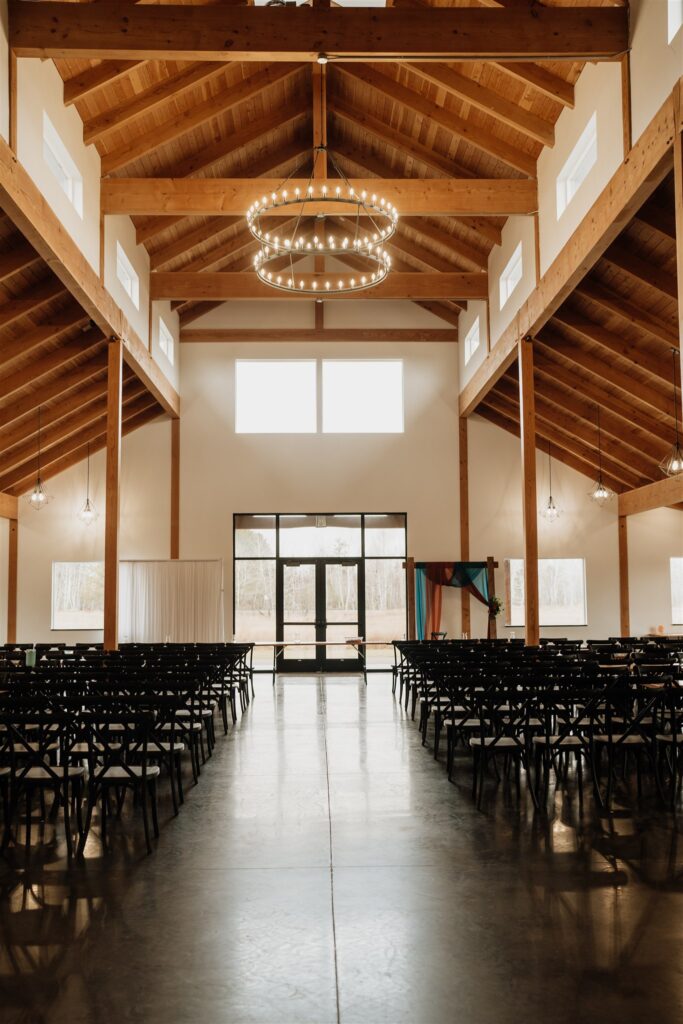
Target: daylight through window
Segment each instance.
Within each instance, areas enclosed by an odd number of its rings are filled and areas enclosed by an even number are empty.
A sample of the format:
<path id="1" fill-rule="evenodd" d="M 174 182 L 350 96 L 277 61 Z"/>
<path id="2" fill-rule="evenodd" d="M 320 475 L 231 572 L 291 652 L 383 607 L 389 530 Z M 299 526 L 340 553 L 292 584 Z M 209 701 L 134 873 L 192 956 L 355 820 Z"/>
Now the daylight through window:
<path id="1" fill-rule="evenodd" d="M 523 266 L 522 243 L 519 242 L 501 275 L 499 283 L 499 301 L 501 311 L 521 280 L 523 271 Z"/>
<path id="2" fill-rule="evenodd" d="M 71 204 L 81 219 L 83 216 L 83 179 L 75 163 L 47 114 L 43 111 L 43 159 Z"/>
<path id="3" fill-rule="evenodd" d="M 539 626 L 581 626 L 587 624 L 587 613 L 585 571 L 585 560 L 576 558 L 558 558 L 554 559 L 539 559 Z M 505 562 L 506 590 L 505 613 L 507 626 L 525 626 L 525 616 L 524 559 L 510 559 Z"/>
<path id="4" fill-rule="evenodd" d="M 104 623 L 104 562 L 52 562 L 52 630 L 102 630 Z"/>
<path id="5" fill-rule="evenodd" d="M 557 219 L 562 216 L 597 160 L 598 150 L 596 113 L 594 112 L 560 172 L 557 178 L 556 187 Z"/>
<path id="6" fill-rule="evenodd" d="M 683 557 L 672 557 L 670 560 L 670 579 L 671 585 L 672 625 L 683 625 Z"/>

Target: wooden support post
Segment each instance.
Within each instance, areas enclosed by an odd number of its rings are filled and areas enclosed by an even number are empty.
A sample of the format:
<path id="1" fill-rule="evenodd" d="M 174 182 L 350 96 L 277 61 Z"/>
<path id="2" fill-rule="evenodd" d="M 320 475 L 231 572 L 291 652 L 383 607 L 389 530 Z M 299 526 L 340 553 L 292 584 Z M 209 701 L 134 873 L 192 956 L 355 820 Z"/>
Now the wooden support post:
<path id="1" fill-rule="evenodd" d="M 171 500 L 170 523 L 170 559 L 179 559 L 180 504 L 180 418 L 173 418 L 171 422 Z"/>
<path id="2" fill-rule="evenodd" d="M 536 446 L 533 341 L 529 336 L 519 339 L 518 349 L 520 405 L 522 484 L 525 564 L 524 568 L 525 590 L 525 640 L 527 645 L 537 645 L 539 641 L 538 567 L 537 506 L 536 479 Z"/>
<path id="3" fill-rule="evenodd" d="M 468 422 L 466 417 L 459 417 L 459 471 L 460 523 L 460 559 L 468 562 L 470 557 L 469 532 L 469 488 L 468 465 Z M 469 637 L 471 633 L 471 619 L 470 596 L 468 590 L 462 589 L 460 593 L 461 597 L 461 631 L 463 635 Z"/>
<path id="4" fill-rule="evenodd" d="M 498 564 L 490 555 L 487 559 L 487 574 L 489 597 L 495 596 L 495 568 Z M 488 620 L 487 639 L 497 639 L 497 618 L 489 610 Z"/>
<path id="5" fill-rule="evenodd" d="M 7 613 L 7 643 L 17 643 L 17 608 L 18 586 L 18 519 L 9 519 L 8 553 L 8 590 Z"/>
<path id="6" fill-rule="evenodd" d="M 415 560 L 409 556 L 403 564 L 406 571 L 406 594 L 408 625 L 407 628 L 407 640 L 416 640 L 415 598 Z"/>
<path id="7" fill-rule="evenodd" d="M 118 547 L 120 468 L 121 460 L 123 348 L 121 340 L 117 338 L 108 343 L 107 404 L 106 459 L 106 492 L 104 582 L 104 650 L 113 650 L 117 648 L 118 598 Z"/>
<path id="8" fill-rule="evenodd" d="M 314 178 L 324 180 L 328 178 L 328 160 L 326 148 L 321 151 L 316 147 L 327 147 L 327 96 L 326 65 L 312 63 L 312 117 L 313 139 L 313 158 Z M 324 327 L 324 303 L 319 299 L 314 302 L 314 328 L 321 331 Z M 314 271 L 321 274 L 325 272 L 325 256 L 315 256 L 314 261 Z"/>
<path id="9" fill-rule="evenodd" d="M 621 514 L 618 518 L 619 581 L 620 632 L 621 637 L 630 636 L 629 575 L 627 517 Z"/>
<path id="10" fill-rule="evenodd" d="M 674 112 L 675 126 L 673 146 L 674 168 L 674 191 L 677 275 L 678 311 L 678 328 L 679 338 L 683 340 L 683 119 L 682 100 L 683 86 L 674 91 Z M 683 349 L 683 343 L 679 346 Z"/>

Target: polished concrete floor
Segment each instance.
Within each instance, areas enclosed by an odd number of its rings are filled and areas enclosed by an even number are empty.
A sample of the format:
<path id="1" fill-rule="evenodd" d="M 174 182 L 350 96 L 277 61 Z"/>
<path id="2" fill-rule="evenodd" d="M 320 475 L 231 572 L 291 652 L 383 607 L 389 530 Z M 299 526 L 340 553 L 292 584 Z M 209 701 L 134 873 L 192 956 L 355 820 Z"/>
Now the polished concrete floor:
<path id="1" fill-rule="evenodd" d="M 617 803 L 613 817 L 601 818 L 573 792 L 558 795 L 548 820 L 534 818 L 528 798 L 490 779 L 481 810 L 473 806 L 464 762 L 452 786 L 391 694 L 389 677 L 371 676 L 367 689 L 357 677 L 286 678 L 273 689 L 265 676 L 258 679 L 256 699 L 235 729 L 219 745 L 177 819 L 163 803 L 161 836 L 151 857 L 145 856 L 138 819 L 124 815 L 103 856 L 96 833 L 89 842 L 85 864 L 68 866 L 61 843 L 46 826 L 42 847 L 35 845 L 28 860 L 17 850 L 0 866 L 0 1021 L 87 1024 L 458 1024 L 680 1023 L 683 1019 L 683 860 L 671 820 L 657 810 Z"/>

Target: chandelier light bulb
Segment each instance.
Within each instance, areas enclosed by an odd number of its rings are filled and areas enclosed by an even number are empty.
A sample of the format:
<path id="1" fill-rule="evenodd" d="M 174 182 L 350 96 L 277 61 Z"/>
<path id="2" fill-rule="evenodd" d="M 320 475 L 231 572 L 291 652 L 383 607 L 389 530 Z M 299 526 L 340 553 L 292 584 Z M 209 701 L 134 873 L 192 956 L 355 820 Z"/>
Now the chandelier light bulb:
<path id="1" fill-rule="evenodd" d="M 561 511 L 554 502 L 552 495 L 550 495 L 546 504 L 541 510 L 539 514 L 548 522 L 554 522 L 561 516 Z"/>
<path id="2" fill-rule="evenodd" d="M 34 510 L 39 511 L 47 505 L 51 499 L 45 490 L 41 479 L 39 476 L 28 499 L 29 503 Z"/>
<path id="3" fill-rule="evenodd" d="M 614 493 L 604 482 L 601 475 L 594 485 L 589 495 L 592 500 L 598 505 L 603 506 L 614 497 Z"/>

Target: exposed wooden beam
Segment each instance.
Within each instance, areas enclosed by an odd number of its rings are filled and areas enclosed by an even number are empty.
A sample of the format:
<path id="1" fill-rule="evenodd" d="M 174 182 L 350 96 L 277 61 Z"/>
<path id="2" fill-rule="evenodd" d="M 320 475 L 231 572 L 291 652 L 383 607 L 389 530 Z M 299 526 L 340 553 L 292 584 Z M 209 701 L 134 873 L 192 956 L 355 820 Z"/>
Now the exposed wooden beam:
<path id="1" fill-rule="evenodd" d="M 185 328 L 180 330 L 180 343 L 220 343 L 275 342 L 289 343 L 302 342 L 328 342 L 373 343 L 381 342 L 398 343 L 457 343 L 457 331 L 452 329 L 426 328 L 384 329 L 340 328 L 327 327 L 321 330 L 292 328 L 263 328 L 239 329 Z"/>
<path id="2" fill-rule="evenodd" d="M 608 263 L 667 298 L 677 298 L 677 288 L 675 275 L 669 273 L 648 259 L 643 259 L 623 244 L 612 244 L 603 255 L 603 259 Z"/>
<path id="3" fill-rule="evenodd" d="M 63 97 L 64 105 L 69 106 L 78 102 L 105 87 L 112 84 L 135 68 L 141 66 L 142 62 L 137 60 L 127 61 L 110 61 L 106 60 L 95 66 L 86 69 L 64 81 Z"/>
<path id="4" fill-rule="evenodd" d="M 619 565 L 619 598 L 620 620 L 620 635 L 627 638 L 630 634 L 630 616 L 629 583 L 628 540 L 627 520 L 626 516 L 620 514 L 618 518 L 618 543 Z"/>
<path id="5" fill-rule="evenodd" d="M 63 283 L 51 275 L 44 280 L 32 285 L 17 296 L 6 301 L 0 305 L 0 329 L 5 328 L 25 317 L 35 314 L 44 306 L 63 295 L 65 289 Z"/>
<path id="6" fill-rule="evenodd" d="M 40 258 L 33 248 L 25 242 L 17 240 L 13 245 L 11 240 L 6 242 L 7 248 L 0 256 L 0 283 L 9 279 L 35 262 Z"/>
<path id="7" fill-rule="evenodd" d="M 533 354 L 533 341 L 520 339 L 518 351 L 519 381 L 519 406 L 520 412 L 523 519 L 525 607 L 525 645 L 537 645 L 539 641 L 539 599 L 536 466 L 536 433 Z"/>
<path id="8" fill-rule="evenodd" d="M 84 120 L 83 138 L 86 144 L 95 144 L 105 138 L 113 131 L 124 129 L 141 117 L 148 115 L 168 103 L 177 100 L 190 90 L 226 72 L 226 64 L 222 62 L 203 62 L 176 71 L 135 96 L 127 102 L 111 107 L 104 112 Z"/>
<path id="9" fill-rule="evenodd" d="M 651 199 L 638 212 L 635 220 L 650 229 L 656 232 L 664 238 L 674 242 L 676 238 L 675 220 L 671 215 L 671 211 L 665 208 Z"/>
<path id="10" fill-rule="evenodd" d="M 98 352 L 91 358 L 65 373 L 59 375 L 45 384 L 39 386 L 21 398 L 15 399 L 0 410 L 0 427 L 4 427 L 26 415 L 40 406 L 79 387 L 94 376 L 100 373 L 106 365 L 104 350 Z"/>
<path id="11" fill-rule="evenodd" d="M 565 303 L 553 316 L 550 325 L 558 324 L 569 330 L 572 334 L 628 361 L 657 379 L 667 383 L 671 382 L 670 360 L 652 352 L 641 345 L 633 343 L 568 308 Z"/>
<path id="12" fill-rule="evenodd" d="M 536 336 L 539 343 L 567 360 L 577 364 L 600 380 L 604 380 L 621 391 L 631 399 L 637 399 L 673 420 L 674 417 L 674 404 L 672 398 L 653 384 L 647 384 L 635 380 L 628 371 L 619 369 L 612 361 L 599 357 L 545 330 Z"/>
<path id="13" fill-rule="evenodd" d="M 231 273 L 157 273 L 150 276 L 151 299 L 165 299 L 227 300 L 232 299 L 304 299 L 310 302 L 312 296 L 280 291 L 261 282 L 255 274 Z M 392 271 L 383 282 L 362 292 L 363 300 L 397 298 L 414 300 L 427 299 L 466 300 L 487 298 L 487 275 L 482 273 L 403 273 Z M 325 275 L 321 275 L 320 292 L 326 301 L 357 300 L 359 294 L 325 295 Z"/>
<path id="14" fill-rule="evenodd" d="M 126 5 L 123 12 L 119 3 L 73 4 L 37 0 L 29 6 L 22 0 L 9 0 L 10 45 L 20 57 L 139 59 L 164 60 L 315 61 L 321 50 L 335 57 L 362 60 L 422 59 L 437 56 L 446 61 L 501 60 L 586 60 L 618 57 L 629 48 L 628 13 L 625 8 L 553 8 L 536 5 L 525 9 L 433 8 L 427 18 L 421 9 L 266 8 L 254 6 L 232 7 L 227 21 L 224 7 L 160 5 Z"/>
<path id="15" fill-rule="evenodd" d="M 671 143 L 674 129 L 673 98 L 669 97 L 645 130 L 607 185 L 528 298 L 461 393 L 460 398 L 460 415 L 469 415 L 516 358 L 518 339 L 528 334 L 534 336 L 585 276 L 671 169 L 673 160 Z"/>
<path id="16" fill-rule="evenodd" d="M 18 499 L 14 496 L 0 491 L 0 518 L 13 519 L 18 519 Z"/>
<path id="17" fill-rule="evenodd" d="M 554 143 L 554 128 L 553 123 L 533 114 L 494 90 L 483 86 L 474 79 L 469 78 L 450 67 L 436 63 L 410 63 L 406 67 L 420 77 L 459 99 L 482 111 L 490 117 L 543 145 L 552 147 Z"/>
<path id="18" fill-rule="evenodd" d="M 12 373 L 0 376 L 0 400 L 5 400 L 14 393 L 35 382 L 47 374 L 55 371 L 88 353 L 91 348 L 95 348 L 104 338 L 99 330 L 91 330 L 77 340 L 63 345 L 44 354 L 40 360 L 28 363 Z"/>
<path id="19" fill-rule="evenodd" d="M 236 106 L 253 98 L 267 87 L 283 81 L 300 70 L 296 64 L 263 68 L 236 84 L 176 115 L 154 128 L 136 136 L 124 145 L 118 146 L 101 159 L 101 171 L 103 176 L 120 170 L 156 149 L 169 143 L 198 128 Z M 209 8 L 201 8 L 205 12 Z"/>
<path id="20" fill-rule="evenodd" d="M 0 205 L 35 249 L 48 263 L 55 274 L 101 331 L 108 337 L 119 337 L 123 339 L 125 360 L 164 409 L 172 415 L 179 415 L 179 397 L 125 317 L 120 309 L 78 247 L 20 163 L 16 159 L 4 141 L 0 138 Z"/>
<path id="21" fill-rule="evenodd" d="M 488 129 L 481 128 L 450 110 L 431 101 L 421 93 L 408 88 L 391 76 L 367 65 L 346 64 L 336 67 L 354 80 L 361 81 L 383 95 L 411 110 L 427 121 L 440 126 L 481 151 L 530 178 L 534 178 L 536 174 L 536 159 L 501 139 Z"/>
<path id="22" fill-rule="evenodd" d="M 677 310 L 679 345 L 674 347 L 683 348 L 683 77 L 679 82 L 679 89 L 674 91 L 674 117 L 675 127 L 673 147 L 674 179 L 674 202 L 676 245 L 677 289 Z"/>
<path id="23" fill-rule="evenodd" d="M 589 462 L 584 461 L 572 452 L 558 446 L 551 441 L 546 439 L 542 449 L 546 455 L 550 452 L 551 457 L 593 480 L 594 472 L 594 466 Z M 491 398 L 494 393 L 488 392 L 485 398 L 477 409 L 476 412 L 489 421 L 499 427 L 518 437 L 520 436 L 519 421 L 508 415 L 504 415 L 489 404 Z M 617 494 L 624 489 L 623 483 L 613 478 L 607 473 L 603 471 L 603 479 Z"/>
<path id="24" fill-rule="evenodd" d="M 673 327 L 651 312 L 643 309 L 631 301 L 625 296 L 614 292 L 597 281 L 593 275 L 589 275 L 577 286 L 576 293 L 579 297 L 589 300 L 626 323 L 634 326 L 670 347 L 678 347 L 678 336 Z"/>
<path id="25" fill-rule="evenodd" d="M 0 369 L 4 368 L 12 360 L 27 354 L 37 347 L 53 340 L 65 331 L 82 324 L 87 323 L 88 317 L 76 303 L 71 303 L 57 314 L 50 316 L 50 321 L 30 328 L 12 340 L 3 341 L 0 347 Z"/>
<path id="26" fill-rule="evenodd" d="M 106 381 L 96 379 L 87 382 L 78 388 L 77 392 L 69 398 L 56 404 L 51 405 L 41 410 L 41 424 L 42 430 L 46 430 L 63 419 L 75 409 L 86 405 L 106 395 Z M 0 451 L 6 451 L 30 438 L 35 438 L 37 434 L 37 422 L 34 414 L 35 410 L 31 410 L 27 415 L 0 430 Z"/>
<path id="27" fill-rule="evenodd" d="M 666 478 L 636 489 L 619 494 L 618 503 L 619 516 L 626 516 L 640 513 L 659 508 L 673 506 L 683 502 L 683 475 Z"/>
<path id="28" fill-rule="evenodd" d="M 574 87 L 561 77 L 534 63 L 518 61 L 516 62 L 497 62 L 496 66 L 511 76 L 531 87 L 545 96 L 559 103 L 564 107 L 574 108 Z"/>
<path id="29" fill-rule="evenodd" d="M 281 188 L 281 178 L 213 178 L 201 179 L 117 178 L 102 180 L 101 196 L 102 209 L 105 214 L 127 214 L 131 216 L 179 215 L 184 216 L 244 216 L 252 202 Z M 437 215 L 453 216 L 462 215 L 497 216 L 534 213 L 537 209 L 537 190 L 535 180 L 471 179 L 353 179 L 350 183 L 357 192 L 381 195 L 406 216 Z M 349 205 L 328 203 L 312 204 L 311 214 L 349 215 Z M 288 180 L 287 187 L 290 197 L 298 187 L 304 195 L 309 182 L 304 178 Z M 273 209 L 273 216 L 290 217 L 297 213 L 298 207 L 284 204 Z M 328 182 L 331 195 L 339 184 L 336 178 Z"/>

